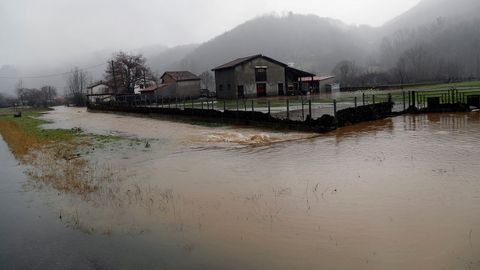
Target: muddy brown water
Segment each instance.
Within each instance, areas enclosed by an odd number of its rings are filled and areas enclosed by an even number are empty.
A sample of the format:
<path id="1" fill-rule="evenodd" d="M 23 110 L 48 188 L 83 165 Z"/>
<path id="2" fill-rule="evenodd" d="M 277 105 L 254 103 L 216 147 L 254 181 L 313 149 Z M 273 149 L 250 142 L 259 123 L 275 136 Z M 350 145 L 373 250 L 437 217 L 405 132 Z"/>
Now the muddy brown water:
<path id="1" fill-rule="evenodd" d="M 135 141 L 116 142 L 86 155 L 91 159 L 108 166 L 123 180 L 117 182 L 119 197 L 102 196 L 86 201 L 72 195 L 60 194 L 49 188 L 31 188 L 21 166 L 13 158 L 4 142 L 0 142 L 1 164 L 0 205 L 0 264 L 1 268 L 156 269 L 480 269 L 480 114 L 437 114 L 399 117 L 347 127 L 325 135 L 263 131 L 238 127 L 207 127 L 125 115 L 89 113 L 84 110 L 59 107 L 44 117 L 53 121 L 47 128 L 67 128 L 80 127 L 87 132 L 122 135 Z M 148 140 L 150 148 L 143 146 Z"/>

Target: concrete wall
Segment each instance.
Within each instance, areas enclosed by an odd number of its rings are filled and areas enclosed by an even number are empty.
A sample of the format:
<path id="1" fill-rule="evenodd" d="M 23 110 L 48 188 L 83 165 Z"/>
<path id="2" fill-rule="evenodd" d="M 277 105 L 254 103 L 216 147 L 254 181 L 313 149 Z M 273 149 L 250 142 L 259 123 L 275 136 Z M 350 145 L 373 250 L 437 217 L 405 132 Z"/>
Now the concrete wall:
<path id="1" fill-rule="evenodd" d="M 237 89 L 235 83 L 235 70 L 233 69 L 226 69 L 228 70 L 223 70 L 215 71 L 215 75 L 216 93 L 218 98 L 223 99 L 233 99 L 237 98 Z M 230 89 L 227 88 L 230 83 Z"/>
<path id="2" fill-rule="evenodd" d="M 171 84 L 176 82 L 169 74 L 165 74 L 161 79 L 162 79 L 164 84 Z"/>
<path id="3" fill-rule="evenodd" d="M 235 67 L 235 90 L 238 85 L 244 85 L 245 97 L 257 97 L 257 83 L 263 83 L 261 82 L 256 82 L 255 77 L 255 68 L 259 66 L 267 66 L 267 79 L 266 84 L 267 92 L 267 96 L 275 96 L 279 95 L 278 86 L 279 83 L 285 85 L 285 68 L 279 64 L 271 62 L 266 59 L 262 58 L 258 58 L 239 66 Z"/>
<path id="4" fill-rule="evenodd" d="M 176 89 L 177 85 L 175 84 L 171 84 L 159 90 L 155 91 L 155 95 L 159 97 L 157 98 L 175 98 Z"/>
<path id="5" fill-rule="evenodd" d="M 176 92 L 176 96 L 180 98 L 199 98 L 200 96 L 200 80 L 193 80 L 191 81 L 183 81 L 177 82 Z"/>
<path id="6" fill-rule="evenodd" d="M 253 97 L 257 97 L 257 83 L 266 83 L 266 88 L 267 96 L 277 96 L 279 92 L 278 84 L 283 84 L 283 90 L 284 94 L 286 90 L 285 81 L 285 69 L 283 66 L 263 58 L 258 58 L 238 66 L 233 69 L 221 70 L 215 72 L 215 79 L 216 83 L 217 97 L 221 99 L 233 99 L 237 98 L 237 94 L 238 86 L 243 86 L 245 97 L 249 98 Z M 255 75 L 255 67 L 267 67 L 267 82 L 256 82 Z"/>
<path id="7" fill-rule="evenodd" d="M 91 94 L 103 94 L 110 93 L 110 88 L 107 86 L 103 84 L 101 84 L 92 88 L 89 92 Z"/>
<path id="8" fill-rule="evenodd" d="M 156 91 L 155 94 L 160 98 L 200 98 L 200 80 L 193 80 L 191 81 L 182 81 L 175 83 L 170 84 L 162 89 Z"/>
<path id="9" fill-rule="evenodd" d="M 335 77 L 333 78 L 327 79 L 320 82 L 320 91 L 321 93 L 325 93 L 330 92 L 331 88 L 326 86 L 329 85 L 336 83 L 336 79 Z"/>

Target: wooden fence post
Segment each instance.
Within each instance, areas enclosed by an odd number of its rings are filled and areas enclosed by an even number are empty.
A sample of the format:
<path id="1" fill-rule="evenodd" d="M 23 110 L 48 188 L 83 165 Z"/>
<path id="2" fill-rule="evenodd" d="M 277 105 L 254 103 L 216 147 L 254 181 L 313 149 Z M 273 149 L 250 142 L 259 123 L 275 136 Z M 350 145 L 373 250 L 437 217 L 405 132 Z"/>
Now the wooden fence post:
<path id="1" fill-rule="evenodd" d="M 336 99 L 333 100 L 334 111 L 334 115 L 336 118 L 337 114 L 337 103 Z"/>
<path id="2" fill-rule="evenodd" d="M 267 102 L 268 108 L 268 115 L 271 115 L 271 106 L 270 101 Z"/>
<path id="3" fill-rule="evenodd" d="M 308 105 L 309 115 L 310 119 L 313 119 L 312 112 L 312 104 L 311 100 L 309 100 Z"/>
<path id="4" fill-rule="evenodd" d="M 375 104 L 375 95 L 372 95 L 372 103 Z"/>
<path id="5" fill-rule="evenodd" d="M 355 95 L 354 100 L 354 107 L 357 108 L 357 98 Z"/>
<path id="6" fill-rule="evenodd" d="M 251 104 L 252 112 L 254 112 L 254 102 L 255 101 L 251 100 Z"/>
<path id="7" fill-rule="evenodd" d="M 416 107 L 416 91 L 412 91 L 412 106 L 415 107 Z"/>
<path id="8" fill-rule="evenodd" d="M 289 99 L 286 100 L 287 108 L 287 120 L 291 119 L 290 118 L 289 103 Z"/>
<path id="9" fill-rule="evenodd" d="M 305 120 L 304 106 L 303 97 L 301 101 L 302 113 L 302 121 Z"/>
<path id="10" fill-rule="evenodd" d="M 362 93 L 362 103 L 364 107 L 365 105 L 365 93 Z"/>

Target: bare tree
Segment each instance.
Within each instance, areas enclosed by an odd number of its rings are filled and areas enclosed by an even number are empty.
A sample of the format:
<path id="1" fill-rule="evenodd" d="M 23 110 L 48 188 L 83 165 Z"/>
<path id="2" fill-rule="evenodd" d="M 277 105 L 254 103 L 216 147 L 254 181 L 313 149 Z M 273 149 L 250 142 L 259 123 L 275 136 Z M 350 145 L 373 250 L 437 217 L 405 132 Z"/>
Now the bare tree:
<path id="1" fill-rule="evenodd" d="M 85 106 L 86 100 L 86 90 L 89 76 L 88 73 L 82 70 L 77 67 L 75 67 L 71 72 L 67 79 L 67 91 L 68 91 L 67 95 L 70 102 L 71 103 L 76 106 Z"/>
<path id="2" fill-rule="evenodd" d="M 209 71 L 204 71 L 203 73 L 199 75 L 202 84 L 202 88 L 207 89 L 209 90 L 214 88 L 215 82 L 213 74 Z"/>
<path id="3" fill-rule="evenodd" d="M 16 85 L 15 90 L 15 91 L 17 95 L 18 100 L 21 106 L 24 102 L 24 92 L 23 81 L 21 80 L 19 80 Z"/>
<path id="4" fill-rule="evenodd" d="M 346 86 L 352 86 L 357 83 L 357 78 L 360 73 L 360 68 L 356 65 L 354 61 L 351 61 L 345 60 L 343 61 L 342 61 L 334 68 L 333 72 L 338 79 L 339 77 L 341 84 L 342 84 Z"/>
<path id="5" fill-rule="evenodd" d="M 40 100 L 43 106 L 46 107 L 50 105 L 54 104 L 54 99 L 57 95 L 57 91 L 55 87 L 46 85 L 48 86 L 43 86 L 40 90 L 40 94 L 41 100 Z"/>
<path id="6" fill-rule="evenodd" d="M 402 90 L 403 88 L 403 86 L 407 79 L 407 73 L 406 60 L 404 57 L 400 57 L 397 62 L 396 66 L 393 71 L 396 76 L 398 79 L 401 85 Z"/>
<path id="7" fill-rule="evenodd" d="M 146 59 L 140 54 L 132 55 L 122 52 L 118 52 L 110 62 L 105 73 L 105 78 L 108 84 L 111 85 L 116 93 L 128 93 L 133 94 L 136 86 L 143 85 L 151 81 L 157 81 L 151 70 L 146 65 Z"/>
<path id="8" fill-rule="evenodd" d="M 13 98 L 4 94 L 0 93 L 0 108 L 8 107 L 13 106 L 16 102 L 17 101 Z"/>

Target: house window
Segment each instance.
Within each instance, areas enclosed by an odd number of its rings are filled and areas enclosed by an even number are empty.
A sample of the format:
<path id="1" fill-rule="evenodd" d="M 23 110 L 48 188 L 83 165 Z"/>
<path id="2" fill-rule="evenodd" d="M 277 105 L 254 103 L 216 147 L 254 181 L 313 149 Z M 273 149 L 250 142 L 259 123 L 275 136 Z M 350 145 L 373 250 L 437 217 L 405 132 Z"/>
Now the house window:
<path id="1" fill-rule="evenodd" d="M 221 83 L 219 86 L 219 91 L 223 91 L 223 85 Z"/>
<path id="2" fill-rule="evenodd" d="M 257 82 L 263 82 L 267 81 L 267 69 L 265 68 L 256 68 L 255 71 L 255 78 Z"/>
<path id="3" fill-rule="evenodd" d="M 230 91 L 231 89 L 231 85 L 229 84 L 227 84 L 227 90 Z"/>

